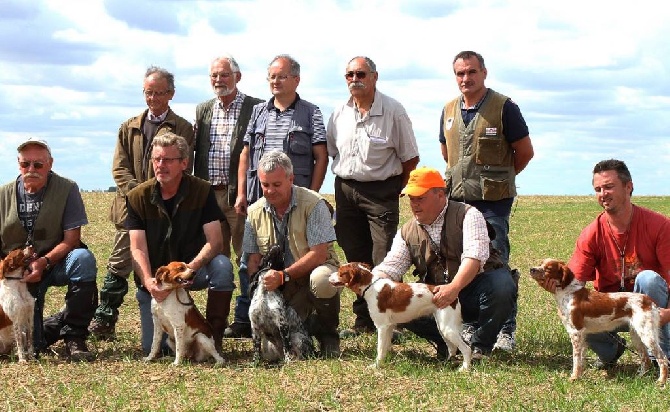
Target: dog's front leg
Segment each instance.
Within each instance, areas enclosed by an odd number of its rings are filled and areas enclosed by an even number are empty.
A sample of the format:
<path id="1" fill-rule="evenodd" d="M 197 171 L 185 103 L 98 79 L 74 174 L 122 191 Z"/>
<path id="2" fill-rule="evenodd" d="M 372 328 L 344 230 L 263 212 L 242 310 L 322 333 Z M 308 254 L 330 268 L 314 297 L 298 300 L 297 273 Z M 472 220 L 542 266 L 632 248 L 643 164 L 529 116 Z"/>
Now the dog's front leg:
<path id="1" fill-rule="evenodd" d="M 572 374 L 570 378 L 571 381 L 577 380 L 581 375 L 583 371 L 583 365 L 585 349 L 585 339 L 583 333 L 577 332 L 571 332 L 570 337 L 573 348 L 573 367 Z"/>
<path id="2" fill-rule="evenodd" d="M 149 355 L 144 358 L 144 361 L 149 361 L 154 360 L 158 356 L 160 349 L 161 340 L 163 335 L 163 331 L 161 326 L 160 321 L 156 316 L 153 316 L 153 323 L 154 327 L 152 344 L 151 349 Z"/>
<path id="3" fill-rule="evenodd" d="M 14 336 L 17 346 L 17 353 L 20 363 L 24 363 L 27 362 L 28 354 L 27 350 L 29 345 L 27 338 L 27 332 L 23 326 L 16 323 L 13 326 L 13 330 Z"/>
<path id="4" fill-rule="evenodd" d="M 258 333 L 254 330 L 252 330 L 252 334 L 253 350 L 254 350 L 253 355 L 253 362 L 254 366 L 256 366 L 260 365 L 261 359 L 261 354 L 262 338 L 260 333 Z"/>
<path id="5" fill-rule="evenodd" d="M 286 319 L 282 318 L 281 323 L 279 330 L 283 347 L 284 359 L 285 363 L 289 363 L 292 359 L 291 347 L 292 348 L 290 336 L 290 328 Z"/>
<path id="6" fill-rule="evenodd" d="M 383 363 L 391 344 L 393 329 L 394 325 L 385 325 L 378 328 L 377 357 L 374 366 L 378 368 L 382 366 Z"/>
<path id="7" fill-rule="evenodd" d="M 174 336 L 175 340 L 175 359 L 173 363 L 174 366 L 178 366 L 183 360 L 184 356 L 186 352 L 186 329 L 185 325 L 175 326 L 173 325 Z"/>

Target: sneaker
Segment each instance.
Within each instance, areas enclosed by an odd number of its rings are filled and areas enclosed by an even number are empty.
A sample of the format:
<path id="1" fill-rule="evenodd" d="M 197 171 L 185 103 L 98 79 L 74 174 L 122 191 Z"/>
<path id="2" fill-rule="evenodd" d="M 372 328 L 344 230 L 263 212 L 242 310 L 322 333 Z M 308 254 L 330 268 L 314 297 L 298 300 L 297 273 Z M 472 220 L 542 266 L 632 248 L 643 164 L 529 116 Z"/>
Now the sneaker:
<path id="1" fill-rule="evenodd" d="M 617 342 L 617 351 L 615 355 L 614 359 L 607 362 L 602 361 L 600 358 L 595 362 L 594 367 L 600 370 L 610 371 L 615 368 L 618 360 L 623 354 L 626 348 L 625 341 L 623 342 Z"/>
<path id="2" fill-rule="evenodd" d="M 473 325 L 469 324 L 463 324 L 463 328 L 461 334 L 462 339 L 463 339 L 466 344 L 470 345 L 473 333 L 474 334 L 476 330 L 476 329 Z"/>
<path id="3" fill-rule="evenodd" d="M 79 362 L 84 361 L 89 362 L 94 361 L 95 355 L 89 351 L 83 338 L 75 337 L 69 337 L 71 338 L 66 338 L 65 347 L 68 358 L 73 362 Z"/>
<path id="4" fill-rule="evenodd" d="M 502 350 L 506 352 L 512 352 L 516 349 L 515 335 L 514 331 L 510 333 L 505 331 L 501 331 L 498 335 L 497 340 L 493 348 L 493 350 L 498 349 Z"/>
<path id="5" fill-rule="evenodd" d="M 252 338 L 252 334 L 251 327 L 250 323 L 244 323 L 235 321 L 224 330 L 223 337 L 226 338 Z"/>
<path id="6" fill-rule="evenodd" d="M 115 323 L 102 321 L 96 318 L 93 318 L 90 323 L 88 330 L 93 337 L 98 340 L 103 340 L 110 341 L 115 339 Z"/>

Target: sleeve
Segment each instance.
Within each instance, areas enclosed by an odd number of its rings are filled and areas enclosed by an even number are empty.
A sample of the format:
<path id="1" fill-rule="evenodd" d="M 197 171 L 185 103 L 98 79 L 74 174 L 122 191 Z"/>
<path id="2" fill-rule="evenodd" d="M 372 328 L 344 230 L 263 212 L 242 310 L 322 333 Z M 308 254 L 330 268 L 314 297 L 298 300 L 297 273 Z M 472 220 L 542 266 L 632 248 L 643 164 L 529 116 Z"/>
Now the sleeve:
<path id="1" fill-rule="evenodd" d="M 504 135 L 507 142 L 512 143 L 521 139 L 529 135 L 529 131 L 526 123 L 517 104 L 510 99 L 509 99 L 504 103 L 502 117 Z"/>
<path id="2" fill-rule="evenodd" d="M 327 142 L 326 135 L 326 131 L 323 119 L 322 113 L 318 107 L 316 107 L 312 114 L 312 117 L 314 133 L 312 137 L 312 145 L 319 144 L 323 144 Z"/>
<path id="3" fill-rule="evenodd" d="M 440 126 L 439 130 L 438 139 L 441 144 L 446 144 L 446 138 L 444 134 L 444 108 L 441 112 L 440 119 Z"/>
<path id="4" fill-rule="evenodd" d="M 489 248 L 490 240 L 486 225 L 486 221 L 481 212 L 474 207 L 470 207 L 465 215 L 463 223 L 463 253 L 461 259 L 466 258 L 472 258 L 480 261 L 480 271 L 482 271 L 484 266 L 489 257 L 490 252 Z"/>
<path id="5" fill-rule="evenodd" d="M 244 232 L 243 243 L 242 248 L 244 253 L 251 254 L 256 253 L 260 253 L 260 248 L 258 247 L 257 238 L 255 230 L 248 219 L 245 222 L 245 227 Z"/>
<path id="6" fill-rule="evenodd" d="M 132 172 L 131 147 L 125 147 L 123 142 L 128 142 L 130 139 L 126 136 L 129 132 L 128 127 L 128 122 L 124 122 L 119 128 L 118 133 L 113 160 L 112 173 L 113 178 L 117 186 L 124 195 L 139 183 Z"/>
<path id="7" fill-rule="evenodd" d="M 71 188 L 66 202 L 62 220 L 63 230 L 71 230 L 88 224 L 87 216 L 84 204 L 78 186 L 75 182 Z"/>
<path id="8" fill-rule="evenodd" d="M 125 223 L 125 229 L 130 230 L 146 230 L 145 222 L 139 214 L 131 205 L 126 196 L 126 203 L 127 215 Z"/>
<path id="9" fill-rule="evenodd" d="M 224 221 L 225 217 L 218 205 L 216 199 L 213 188 L 210 187 L 205 204 L 203 208 L 203 212 L 201 218 L 201 226 L 211 222 L 216 221 Z"/>
<path id="10" fill-rule="evenodd" d="M 307 233 L 306 233 L 308 245 L 310 247 L 321 244 L 334 242 L 336 240 L 336 236 L 332 221 L 332 217 L 324 200 L 318 202 L 309 215 L 307 219 Z"/>
<path id="11" fill-rule="evenodd" d="M 384 273 L 388 275 L 395 281 L 402 281 L 402 277 L 409 269 L 411 265 L 411 258 L 409 249 L 399 230 L 394 237 L 391 248 L 383 261 L 371 271 L 375 274 Z"/>
<path id="12" fill-rule="evenodd" d="M 572 255 L 568 265 L 577 280 L 584 282 L 595 280 L 597 258 L 594 253 L 592 242 L 594 235 L 594 224 L 592 223 L 582 230 L 578 238 Z"/>
<path id="13" fill-rule="evenodd" d="M 394 120 L 394 129 L 397 134 L 396 138 L 397 150 L 397 155 L 401 162 L 405 162 L 411 159 L 419 156 L 418 145 L 413 130 L 412 123 L 404 108 L 400 106 L 397 114 Z"/>

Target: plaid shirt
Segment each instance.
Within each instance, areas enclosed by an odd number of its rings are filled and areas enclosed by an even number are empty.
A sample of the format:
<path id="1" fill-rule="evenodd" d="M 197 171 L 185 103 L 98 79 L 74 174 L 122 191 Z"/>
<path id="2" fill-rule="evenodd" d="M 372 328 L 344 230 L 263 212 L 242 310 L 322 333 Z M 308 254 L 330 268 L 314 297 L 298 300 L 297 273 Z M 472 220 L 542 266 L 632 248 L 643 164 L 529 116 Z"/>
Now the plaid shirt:
<path id="1" fill-rule="evenodd" d="M 489 239 L 484 216 L 475 208 L 471 206 L 465 215 L 463 225 L 463 252 L 461 259 L 470 258 L 480 260 L 480 274 L 489 256 Z M 411 259 L 410 252 L 405 241 L 401 236 L 401 232 L 399 230 L 393 240 L 392 246 L 384 261 L 373 269 L 373 273 L 378 274 L 383 273 L 397 281 L 401 281 L 403 276 L 409 269 L 411 265 Z M 446 204 L 442 211 L 433 223 L 425 225 L 420 224 L 426 231 L 435 244 L 439 246 L 441 241 L 441 233 L 447 208 Z"/>
<path id="2" fill-rule="evenodd" d="M 230 143 L 237 120 L 239 118 L 243 101 L 246 96 L 242 93 L 238 91 L 234 99 L 231 103 L 228 108 L 224 107 L 220 100 L 215 100 L 213 106 L 210 133 L 210 139 L 211 145 L 209 151 L 209 157 L 208 164 L 210 181 L 212 185 L 222 184 L 227 185 L 229 182 L 229 173 L 237 173 L 237 171 L 230 171 Z"/>

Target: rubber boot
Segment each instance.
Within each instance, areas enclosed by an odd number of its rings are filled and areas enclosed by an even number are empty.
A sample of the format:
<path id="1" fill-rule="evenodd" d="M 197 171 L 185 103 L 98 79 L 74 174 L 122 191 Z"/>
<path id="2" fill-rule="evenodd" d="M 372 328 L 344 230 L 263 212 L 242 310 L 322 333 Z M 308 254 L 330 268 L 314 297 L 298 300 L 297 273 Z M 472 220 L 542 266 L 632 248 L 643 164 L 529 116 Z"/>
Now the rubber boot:
<path id="1" fill-rule="evenodd" d="M 312 322 L 310 322 L 310 334 L 317 339 L 322 357 L 339 357 L 340 353 L 340 337 L 338 333 L 340 305 L 340 295 L 339 293 L 331 298 L 318 298 L 314 299 L 314 308 L 316 313 Z"/>
<path id="2" fill-rule="evenodd" d="M 228 325 L 227 320 L 229 315 L 232 296 L 232 291 L 218 291 L 208 290 L 208 293 L 206 309 L 206 319 L 210 324 L 212 328 L 215 347 L 220 354 L 222 351 L 222 339 L 224 331 Z"/>

